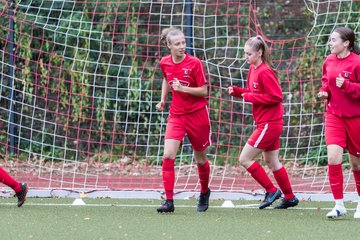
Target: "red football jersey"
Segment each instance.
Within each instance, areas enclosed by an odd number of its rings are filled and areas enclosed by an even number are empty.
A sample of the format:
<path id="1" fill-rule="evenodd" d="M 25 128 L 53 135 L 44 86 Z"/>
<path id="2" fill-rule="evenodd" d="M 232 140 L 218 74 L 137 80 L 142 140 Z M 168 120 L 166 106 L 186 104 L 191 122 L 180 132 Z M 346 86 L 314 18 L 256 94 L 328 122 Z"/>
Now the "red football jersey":
<path id="1" fill-rule="evenodd" d="M 202 62 L 197 58 L 186 53 L 185 59 L 180 63 L 174 63 L 171 54 L 170 55 L 163 57 L 160 62 L 160 66 L 164 77 L 171 86 L 176 77 L 183 86 L 194 87 L 201 87 L 207 83 Z M 180 115 L 190 113 L 199 110 L 207 105 L 207 101 L 205 97 L 201 97 L 190 95 L 191 94 L 176 91 L 172 91 L 172 102 L 170 108 L 170 114 L 175 114 Z"/>
<path id="2" fill-rule="evenodd" d="M 352 53 L 348 56 L 340 59 L 334 54 L 329 55 L 324 62 L 323 66 L 322 87 L 319 91 L 326 91 L 328 94 L 327 106 L 326 107 L 328 111 L 335 115 L 339 117 L 356 117 L 360 116 L 360 56 L 355 54 L 356 53 Z M 341 88 L 336 86 L 336 78 L 339 77 L 339 73 L 345 80 Z"/>
<path id="3" fill-rule="evenodd" d="M 244 100 L 253 104 L 252 108 L 253 114 L 254 119 L 257 124 L 272 121 L 276 121 L 282 119 L 284 110 L 282 104 L 283 96 L 278 79 L 273 71 L 269 66 L 263 62 L 256 68 L 251 64 L 250 68 L 247 81 L 248 92 L 244 93 Z"/>

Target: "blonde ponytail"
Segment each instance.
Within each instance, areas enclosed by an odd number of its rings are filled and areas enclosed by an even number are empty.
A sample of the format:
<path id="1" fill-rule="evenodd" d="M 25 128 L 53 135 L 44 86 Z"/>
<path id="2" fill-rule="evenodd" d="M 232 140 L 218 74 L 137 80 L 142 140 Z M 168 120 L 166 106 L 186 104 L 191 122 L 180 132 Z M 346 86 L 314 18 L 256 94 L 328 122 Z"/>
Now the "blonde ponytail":
<path id="1" fill-rule="evenodd" d="M 256 51 L 262 50 L 262 55 L 261 57 L 264 62 L 273 70 L 274 70 L 270 54 L 270 50 L 263 38 L 259 35 L 258 36 L 249 38 L 245 44 L 246 45 L 250 46 L 252 48 Z"/>

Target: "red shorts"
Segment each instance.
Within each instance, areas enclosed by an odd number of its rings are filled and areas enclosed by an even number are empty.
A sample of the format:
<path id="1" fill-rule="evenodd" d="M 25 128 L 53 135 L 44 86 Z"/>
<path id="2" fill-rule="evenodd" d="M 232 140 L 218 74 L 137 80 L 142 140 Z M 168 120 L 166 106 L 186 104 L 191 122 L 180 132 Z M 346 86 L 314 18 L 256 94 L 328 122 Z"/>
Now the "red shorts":
<path id="1" fill-rule="evenodd" d="M 165 139 L 172 139 L 182 141 L 186 133 L 188 138 L 191 143 L 194 150 L 197 151 L 204 151 L 211 143 L 211 138 L 210 121 L 207 106 L 197 111 L 188 114 L 182 115 L 169 115 L 166 128 Z"/>
<path id="2" fill-rule="evenodd" d="M 326 145 L 330 145 L 332 144 L 340 146 L 345 149 L 348 149 L 349 153 L 357 157 L 360 157 L 360 117 L 348 118 L 341 118 L 331 113 L 327 112 L 325 115 L 325 137 Z"/>
<path id="3" fill-rule="evenodd" d="M 280 120 L 280 121 L 264 123 L 259 124 L 256 129 L 249 138 L 247 142 L 250 145 L 255 148 L 262 149 L 266 151 L 271 151 L 276 150 L 280 148 L 280 137 L 282 133 L 283 127 L 283 120 Z"/>

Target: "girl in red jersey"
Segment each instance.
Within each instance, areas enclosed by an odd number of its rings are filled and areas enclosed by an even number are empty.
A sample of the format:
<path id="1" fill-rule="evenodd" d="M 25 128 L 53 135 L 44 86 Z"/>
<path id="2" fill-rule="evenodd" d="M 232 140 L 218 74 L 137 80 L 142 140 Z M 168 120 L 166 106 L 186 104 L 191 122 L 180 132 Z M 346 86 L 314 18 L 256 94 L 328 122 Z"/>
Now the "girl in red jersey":
<path id="1" fill-rule="evenodd" d="M 286 170 L 279 161 L 278 157 L 280 145 L 280 138 L 283 126 L 283 110 L 282 101 L 283 97 L 279 82 L 271 66 L 271 61 L 269 49 L 261 36 L 249 38 L 246 43 L 244 49 L 246 61 L 250 66 L 247 82 L 247 88 L 240 88 L 236 86 L 230 86 L 227 90 L 229 94 L 235 97 L 243 98 L 247 102 L 253 103 L 253 115 L 257 128 L 249 138 L 240 155 L 239 162 L 266 191 L 264 202 L 260 203 L 259 210 L 269 206 L 276 200 L 281 197 L 281 191 L 275 187 L 263 168 L 259 163 L 254 160 L 261 152 L 268 167 L 271 169 L 278 184 L 284 195 L 283 201 L 274 208 L 283 209 L 296 206 L 299 201 L 293 193 L 292 188 Z"/>
<path id="2" fill-rule="evenodd" d="M 344 27 L 338 27 L 330 35 L 329 43 L 331 54 L 326 59 L 323 64 L 322 86 L 319 91 L 318 97 L 326 100 L 325 127 L 325 135 L 328 157 L 328 173 L 331 190 L 335 201 L 335 207 L 326 216 L 329 218 L 336 218 L 346 214 L 346 210 L 343 199 L 343 184 L 342 157 L 344 149 L 348 149 L 350 165 L 352 170 L 355 181 L 358 194 L 360 197 L 360 96 L 360 51 L 359 47 L 355 45 L 355 35 L 352 29 Z M 354 218 L 360 218 L 360 201 L 355 212 Z"/>
<path id="3" fill-rule="evenodd" d="M 164 151 L 162 162 L 162 174 L 164 187 L 166 196 L 166 201 L 156 210 L 161 213 L 165 212 L 174 212 L 173 194 L 175 178 L 174 163 L 177 152 L 186 133 L 193 147 L 195 159 L 197 163 L 201 188 L 197 211 L 202 212 L 207 211 L 209 203 L 210 191 L 208 187 L 210 171 L 209 161 L 207 159 L 207 148 L 210 144 L 210 123 L 206 98 L 208 90 L 202 62 L 197 58 L 186 53 L 186 45 L 184 33 L 176 28 L 163 29 L 162 37 L 165 41 L 166 45 L 170 50 L 171 54 L 162 58 L 160 62 L 160 66 L 164 77 L 162 84 L 161 100 L 156 106 L 157 110 L 163 111 L 168 93 L 172 89 L 172 102 L 170 108 L 170 114 L 168 118 L 165 136 Z"/>

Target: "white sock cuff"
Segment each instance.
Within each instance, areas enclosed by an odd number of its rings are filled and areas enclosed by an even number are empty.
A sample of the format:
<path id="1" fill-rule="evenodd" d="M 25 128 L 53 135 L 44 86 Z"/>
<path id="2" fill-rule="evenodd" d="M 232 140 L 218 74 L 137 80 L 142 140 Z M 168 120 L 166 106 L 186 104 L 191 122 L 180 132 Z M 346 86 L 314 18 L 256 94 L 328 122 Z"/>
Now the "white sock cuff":
<path id="1" fill-rule="evenodd" d="M 335 202 L 337 206 L 340 206 L 344 207 L 344 203 L 343 199 L 339 199 L 335 200 Z"/>

